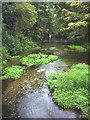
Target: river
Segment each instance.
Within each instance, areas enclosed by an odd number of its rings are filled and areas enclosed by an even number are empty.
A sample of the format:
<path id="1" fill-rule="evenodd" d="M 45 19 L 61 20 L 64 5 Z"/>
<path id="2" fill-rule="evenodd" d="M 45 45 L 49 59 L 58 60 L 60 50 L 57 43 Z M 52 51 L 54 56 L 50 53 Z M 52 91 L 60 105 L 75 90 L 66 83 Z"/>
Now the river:
<path id="1" fill-rule="evenodd" d="M 3 92 L 2 94 L 3 100 L 2 111 L 3 115 L 2 113 L 3 118 L 26 118 L 81 118 L 81 112 L 76 110 L 68 109 L 64 109 L 60 107 L 59 107 L 53 102 L 52 97 L 50 93 L 49 89 L 44 87 L 44 83 L 47 81 L 46 78 L 50 73 L 56 70 L 59 70 L 63 72 L 70 68 L 72 64 L 75 64 L 80 62 L 84 63 L 88 63 L 88 58 L 87 53 L 71 52 L 67 52 L 63 50 L 63 46 L 61 43 L 57 42 L 58 43 L 44 43 L 41 45 L 42 49 L 47 49 L 49 50 L 46 51 L 42 51 L 47 54 L 52 54 L 57 55 L 59 59 L 58 60 L 53 62 L 46 65 L 42 65 L 38 67 L 32 67 L 25 73 L 23 75 L 20 79 L 16 80 L 4 80 L 2 83 Z M 52 52 L 48 49 L 48 48 L 52 47 L 56 47 L 56 49 Z M 10 66 L 14 64 L 15 64 L 15 60 L 14 62 L 10 63 Z M 17 61 L 16 64 L 19 64 Z"/>

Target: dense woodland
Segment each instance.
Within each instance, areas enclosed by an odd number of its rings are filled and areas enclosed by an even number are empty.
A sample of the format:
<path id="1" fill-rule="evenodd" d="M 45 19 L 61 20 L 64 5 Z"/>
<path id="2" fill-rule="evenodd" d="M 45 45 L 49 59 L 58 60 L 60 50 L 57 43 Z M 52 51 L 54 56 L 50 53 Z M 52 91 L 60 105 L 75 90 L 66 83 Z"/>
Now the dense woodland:
<path id="1" fill-rule="evenodd" d="M 3 74 L 2 79 L 7 79 L 11 77 L 11 78 L 17 79 L 21 76 L 22 72 L 22 71 L 26 69 L 25 67 L 20 67 L 14 66 L 8 70 L 8 61 L 9 61 L 15 58 L 19 58 L 19 54 L 26 52 L 40 49 L 40 45 L 44 40 L 48 40 L 49 43 L 49 34 L 50 34 L 55 38 L 59 39 L 62 42 L 64 42 L 64 39 L 71 43 L 72 46 L 68 46 L 72 48 L 78 45 L 80 50 L 86 52 L 90 51 L 90 46 L 88 42 L 88 29 L 90 17 L 89 9 L 90 5 L 90 2 L 59 2 L 61 3 L 55 2 L 49 2 L 51 3 L 45 2 L 39 2 L 41 3 L 36 2 L 28 3 L 30 2 L 24 3 L 26 2 L 9 2 L 7 3 L 3 3 L 2 6 L 2 19 L 3 23 L 2 34 L 2 62 Z M 66 108 L 73 108 L 81 110 L 83 113 L 83 118 L 87 118 L 88 112 L 88 80 L 88 65 L 84 64 L 79 64 L 74 68 L 72 68 L 64 74 L 60 72 L 51 74 L 48 78 L 48 86 L 49 86 L 51 87 L 49 88 L 54 90 L 52 96 L 54 100 L 58 105 L 63 107 Z M 20 59 L 20 62 L 26 65 L 29 67 L 28 65 L 32 64 L 35 65 L 39 63 L 40 64 L 46 64 L 53 61 L 58 59 L 58 57 L 53 55 L 49 56 L 48 57 L 41 53 L 37 54 L 39 55 L 33 54 L 28 56 Z M 11 75 L 10 77 L 10 71 L 17 71 L 16 75 Z M 61 80 L 59 86 L 58 84 L 58 80 Z M 36 59 L 35 63 L 32 59 Z M 73 79 L 77 77 L 77 80 Z M 79 94 L 81 96 L 78 98 Z M 59 100 L 60 96 L 62 96 L 61 99 L 60 98 Z M 42 61 L 39 59 L 42 58 Z M 68 50 L 67 48 L 64 50 Z M 9 74 L 7 74 L 7 70 L 8 72 Z M 79 73 L 79 77 L 77 76 Z M 70 101 L 70 103 L 67 102 Z M 53 49 L 55 48 L 50 48 Z M 83 78 L 81 77 L 84 76 Z"/>
<path id="2" fill-rule="evenodd" d="M 31 47 L 37 47 L 37 43 L 35 42 L 42 41 L 44 40 L 42 39 L 47 39 L 49 34 L 51 33 L 56 37 L 62 38 L 62 37 L 66 38 L 70 41 L 76 44 L 85 45 L 83 46 L 87 47 L 88 41 L 88 29 L 89 15 L 90 17 L 89 10 L 89 4 L 88 2 L 80 3 L 76 2 L 78 3 L 66 3 L 62 2 L 60 3 L 49 3 L 45 2 L 47 3 L 3 3 L 3 27 L 3 41 L 3 46 L 8 50 L 11 55 L 15 55 L 20 53 L 24 51 L 28 51 L 29 50 L 33 48 Z"/>

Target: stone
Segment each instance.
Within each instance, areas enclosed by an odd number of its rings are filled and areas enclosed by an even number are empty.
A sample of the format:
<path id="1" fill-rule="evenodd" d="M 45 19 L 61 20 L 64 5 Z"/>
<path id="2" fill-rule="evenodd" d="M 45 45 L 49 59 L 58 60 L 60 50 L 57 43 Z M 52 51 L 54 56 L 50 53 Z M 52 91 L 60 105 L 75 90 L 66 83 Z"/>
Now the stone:
<path id="1" fill-rule="evenodd" d="M 41 70 L 37 70 L 37 72 L 41 73 L 45 72 L 45 69 L 39 69 Z"/>

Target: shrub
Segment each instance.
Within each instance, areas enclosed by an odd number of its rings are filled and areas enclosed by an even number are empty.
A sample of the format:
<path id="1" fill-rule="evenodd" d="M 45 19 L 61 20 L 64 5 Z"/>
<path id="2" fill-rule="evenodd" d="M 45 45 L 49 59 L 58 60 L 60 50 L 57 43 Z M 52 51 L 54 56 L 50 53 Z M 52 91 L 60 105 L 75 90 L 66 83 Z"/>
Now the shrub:
<path id="1" fill-rule="evenodd" d="M 65 108 L 71 108 L 81 110 L 83 115 L 83 118 L 87 118 L 88 116 L 88 76 L 89 74 L 88 69 L 88 65 L 81 63 L 77 64 L 76 64 L 75 68 L 72 67 L 71 69 L 66 71 L 66 72 L 63 73 L 59 71 L 56 71 L 50 74 L 47 78 L 47 85 L 51 88 L 49 89 L 53 89 L 55 91 L 52 94 L 53 99 L 55 103 L 56 103 L 60 106 L 64 107 Z"/>
<path id="2" fill-rule="evenodd" d="M 2 79 L 11 79 L 9 78 L 14 79 L 15 79 L 15 80 L 21 77 L 22 74 L 24 73 L 25 67 L 17 66 L 11 66 L 13 67 L 8 67 L 4 69 L 2 73 L 4 74 L 2 77 Z"/>

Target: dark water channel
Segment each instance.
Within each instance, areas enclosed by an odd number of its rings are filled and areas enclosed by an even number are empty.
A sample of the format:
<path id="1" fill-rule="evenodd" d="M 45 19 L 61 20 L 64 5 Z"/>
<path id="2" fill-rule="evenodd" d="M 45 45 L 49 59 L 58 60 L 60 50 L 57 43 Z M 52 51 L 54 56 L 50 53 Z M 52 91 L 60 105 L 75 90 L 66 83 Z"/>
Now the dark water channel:
<path id="1" fill-rule="evenodd" d="M 44 53 L 48 54 L 52 54 L 50 53 L 52 52 L 47 48 L 52 47 L 56 47 L 56 48 L 52 53 L 53 54 L 58 55 L 59 59 L 58 60 L 53 62 L 46 65 L 42 65 L 39 67 L 33 67 L 25 73 L 24 74 L 20 79 L 13 81 L 12 80 L 4 81 L 2 82 L 3 86 L 3 107 L 2 105 L 3 113 L 3 118 L 7 117 L 10 118 L 16 117 L 23 118 L 81 118 L 81 112 L 79 111 L 70 109 L 64 110 L 56 105 L 54 103 L 51 96 L 50 92 L 48 88 L 44 88 L 44 82 L 46 82 L 46 77 L 52 72 L 56 70 L 59 70 L 63 72 L 70 68 L 71 65 L 73 64 L 80 63 L 78 62 L 86 63 L 88 62 L 88 58 L 87 53 L 69 52 L 65 52 L 63 49 L 62 45 L 59 43 L 45 43 L 41 45 L 43 49 L 48 49 L 45 53 L 45 50 Z M 16 63 L 11 63 L 14 64 Z"/>

